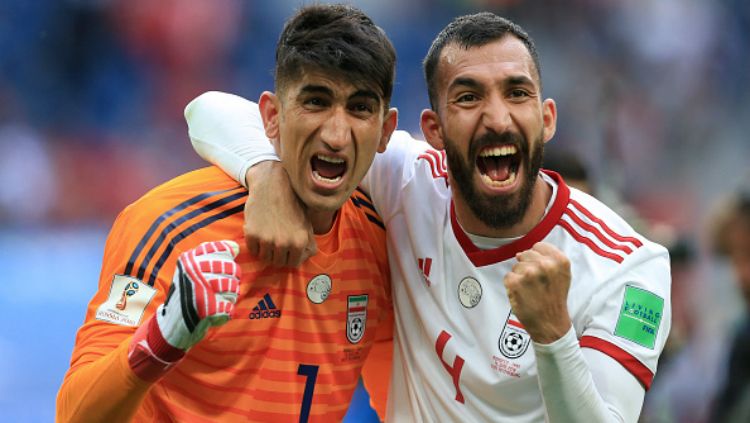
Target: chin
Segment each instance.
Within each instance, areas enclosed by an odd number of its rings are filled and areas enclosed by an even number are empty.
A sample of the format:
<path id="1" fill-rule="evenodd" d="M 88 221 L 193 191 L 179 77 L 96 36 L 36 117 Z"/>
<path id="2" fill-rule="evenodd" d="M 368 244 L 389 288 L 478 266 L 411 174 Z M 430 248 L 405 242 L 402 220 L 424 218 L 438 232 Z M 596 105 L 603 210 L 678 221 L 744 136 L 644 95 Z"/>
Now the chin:
<path id="1" fill-rule="evenodd" d="M 330 196 L 317 195 L 313 194 L 304 201 L 304 202 L 309 210 L 319 212 L 334 212 L 340 209 L 348 198 L 348 196 L 343 194 L 332 195 Z"/>

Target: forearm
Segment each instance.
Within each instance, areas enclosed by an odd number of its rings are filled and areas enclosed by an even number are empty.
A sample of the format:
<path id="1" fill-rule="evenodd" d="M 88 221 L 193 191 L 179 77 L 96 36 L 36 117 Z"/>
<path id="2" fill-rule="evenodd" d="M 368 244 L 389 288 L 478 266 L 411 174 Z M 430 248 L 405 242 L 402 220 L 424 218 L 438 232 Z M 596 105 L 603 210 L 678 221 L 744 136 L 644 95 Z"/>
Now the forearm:
<path id="1" fill-rule="evenodd" d="M 597 422 L 636 422 L 643 396 L 643 388 L 628 374 L 620 377 L 618 381 L 606 380 L 606 375 L 597 387 L 593 375 L 620 374 L 624 371 L 616 362 L 596 362 L 600 366 L 613 366 L 609 369 L 596 369 L 593 373 L 576 339 L 575 332 L 572 327 L 564 337 L 550 344 L 533 344 L 536 356 L 539 383 L 549 422 L 570 422 L 574 421 Z M 616 398 L 616 401 L 607 401 L 607 398 Z M 604 396 L 606 390 L 613 391 Z M 623 389 L 627 386 L 633 389 Z"/>
<path id="2" fill-rule="evenodd" d="M 269 194 L 276 194 L 281 196 L 286 200 L 296 199 L 297 197 L 290 184 L 288 174 L 279 161 L 261 161 L 245 169 L 245 173 L 243 179 L 243 184 L 254 196 L 261 190 L 265 191 Z"/>
<path id="3" fill-rule="evenodd" d="M 217 166 L 234 179 L 244 184 L 247 170 L 256 163 L 269 160 L 278 160 L 274 149 L 265 134 L 257 104 L 235 95 L 215 91 L 202 94 L 189 103 L 185 110 L 185 115 L 191 142 L 196 152 L 205 160 Z"/>
<path id="4" fill-rule="evenodd" d="M 129 338 L 117 348 L 97 360 L 81 366 L 68 374 L 57 396 L 56 422 L 89 422 L 93 421 L 120 422 L 126 422 L 131 421 L 152 384 L 140 379 L 133 373 L 128 364 L 128 348 L 130 341 Z"/>

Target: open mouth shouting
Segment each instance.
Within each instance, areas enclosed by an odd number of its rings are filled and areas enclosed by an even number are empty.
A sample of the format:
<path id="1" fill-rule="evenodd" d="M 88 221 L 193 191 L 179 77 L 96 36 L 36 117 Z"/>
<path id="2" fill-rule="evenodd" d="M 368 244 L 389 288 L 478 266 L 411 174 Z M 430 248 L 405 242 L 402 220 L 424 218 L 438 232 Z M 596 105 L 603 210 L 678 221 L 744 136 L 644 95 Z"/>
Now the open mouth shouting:
<path id="1" fill-rule="evenodd" d="M 335 189 L 340 185 L 347 170 L 347 164 L 343 157 L 333 154 L 318 153 L 313 156 L 310 161 L 311 165 L 313 180 L 317 186 L 326 189 Z"/>
<path id="2" fill-rule="evenodd" d="M 481 180 L 486 187 L 495 190 L 502 190 L 509 189 L 516 182 L 521 162 L 521 155 L 517 146 L 513 144 L 499 145 L 483 147 L 477 156 L 476 163 L 480 176 Z"/>

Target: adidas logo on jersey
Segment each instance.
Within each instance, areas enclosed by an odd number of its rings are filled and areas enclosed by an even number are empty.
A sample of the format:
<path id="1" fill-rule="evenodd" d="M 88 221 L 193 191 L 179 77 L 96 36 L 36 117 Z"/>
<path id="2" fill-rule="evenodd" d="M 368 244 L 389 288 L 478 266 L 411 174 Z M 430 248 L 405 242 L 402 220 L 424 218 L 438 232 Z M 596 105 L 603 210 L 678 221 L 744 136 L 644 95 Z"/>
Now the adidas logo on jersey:
<path id="1" fill-rule="evenodd" d="M 423 259 L 418 257 L 418 266 L 425 282 L 428 287 L 432 286 L 429 278 L 432 265 L 432 258 L 427 257 Z"/>
<path id="2" fill-rule="evenodd" d="M 265 294 L 264 296 L 249 314 L 249 319 L 281 318 L 281 310 L 276 307 L 269 294 Z"/>

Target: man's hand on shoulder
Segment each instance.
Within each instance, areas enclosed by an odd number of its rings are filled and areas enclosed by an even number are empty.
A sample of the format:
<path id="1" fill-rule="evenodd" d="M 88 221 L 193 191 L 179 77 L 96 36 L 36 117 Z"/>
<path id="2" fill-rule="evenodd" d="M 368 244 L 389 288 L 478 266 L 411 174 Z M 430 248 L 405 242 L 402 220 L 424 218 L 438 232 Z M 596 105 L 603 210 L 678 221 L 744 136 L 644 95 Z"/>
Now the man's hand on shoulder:
<path id="1" fill-rule="evenodd" d="M 250 254 L 269 264 L 279 267 L 287 266 L 296 267 L 315 254 L 317 250 L 311 225 L 306 216 L 304 207 L 290 185 L 288 175 L 279 162 L 267 161 L 256 164 L 248 170 L 246 176 L 246 185 L 249 191 L 248 199 L 245 206 L 245 221 L 244 228 L 245 240 Z"/>

